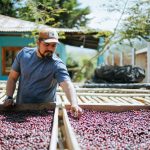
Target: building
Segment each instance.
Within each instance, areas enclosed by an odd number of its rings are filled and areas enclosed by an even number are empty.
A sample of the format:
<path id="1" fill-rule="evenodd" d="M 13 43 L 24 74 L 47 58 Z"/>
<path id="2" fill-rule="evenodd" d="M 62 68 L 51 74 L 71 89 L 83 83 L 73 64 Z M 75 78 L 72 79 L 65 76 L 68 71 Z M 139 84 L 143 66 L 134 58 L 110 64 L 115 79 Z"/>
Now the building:
<path id="1" fill-rule="evenodd" d="M 31 33 L 36 29 L 39 29 L 45 27 L 51 27 L 44 25 L 37 25 L 36 23 L 23 20 L 7 16 L 1 15 L 0 16 L 0 65 L 0 80 L 6 80 L 8 76 L 12 63 L 16 55 L 16 53 L 24 47 L 33 45 L 35 41 L 35 39 L 31 37 Z M 96 32 L 90 33 L 86 33 L 82 30 L 76 29 L 56 28 L 57 32 L 62 32 L 64 33 L 66 38 L 64 39 L 60 39 L 61 43 L 57 48 L 57 52 L 63 61 L 66 62 L 66 55 L 65 46 L 66 44 L 74 46 L 82 46 L 86 48 L 91 48 L 97 50 L 99 39 L 94 37 L 93 35 L 97 33 Z"/>
<path id="2" fill-rule="evenodd" d="M 115 46 L 110 48 L 110 50 L 108 50 L 105 58 L 105 64 L 110 65 L 115 65 L 119 66 L 130 65 L 139 67 L 145 70 L 145 79 L 141 82 L 146 83 L 150 83 L 150 44 L 148 42 L 144 41 L 145 42 L 141 41 L 135 40 L 135 43 L 134 48 L 127 46 L 124 44 L 121 46 L 115 45 Z"/>
<path id="3" fill-rule="evenodd" d="M 148 44 L 148 46 L 146 48 L 138 50 L 135 52 L 135 62 L 136 66 L 138 66 L 144 69 L 145 71 L 146 76 L 143 82 L 145 82 L 150 83 L 150 44 Z"/>

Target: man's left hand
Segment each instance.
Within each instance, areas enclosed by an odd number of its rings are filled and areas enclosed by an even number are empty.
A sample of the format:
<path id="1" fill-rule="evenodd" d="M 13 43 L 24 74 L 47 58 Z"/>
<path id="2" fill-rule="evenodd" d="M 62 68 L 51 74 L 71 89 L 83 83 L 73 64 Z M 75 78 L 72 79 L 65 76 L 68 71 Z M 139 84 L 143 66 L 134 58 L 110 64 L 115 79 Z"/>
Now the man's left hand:
<path id="1" fill-rule="evenodd" d="M 71 110 L 73 114 L 73 116 L 77 118 L 82 117 L 80 116 L 84 113 L 83 112 L 82 108 L 77 105 L 71 105 Z"/>

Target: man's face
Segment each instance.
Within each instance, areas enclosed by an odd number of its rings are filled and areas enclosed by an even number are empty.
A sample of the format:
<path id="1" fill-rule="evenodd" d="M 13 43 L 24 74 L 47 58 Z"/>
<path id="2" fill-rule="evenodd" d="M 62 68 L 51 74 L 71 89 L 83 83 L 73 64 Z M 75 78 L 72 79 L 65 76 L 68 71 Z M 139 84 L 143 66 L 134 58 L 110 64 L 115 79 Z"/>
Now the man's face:
<path id="1" fill-rule="evenodd" d="M 41 54 L 46 57 L 51 57 L 52 55 L 55 51 L 57 43 L 52 42 L 54 43 L 46 43 L 43 41 L 39 41 L 38 44 Z"/>

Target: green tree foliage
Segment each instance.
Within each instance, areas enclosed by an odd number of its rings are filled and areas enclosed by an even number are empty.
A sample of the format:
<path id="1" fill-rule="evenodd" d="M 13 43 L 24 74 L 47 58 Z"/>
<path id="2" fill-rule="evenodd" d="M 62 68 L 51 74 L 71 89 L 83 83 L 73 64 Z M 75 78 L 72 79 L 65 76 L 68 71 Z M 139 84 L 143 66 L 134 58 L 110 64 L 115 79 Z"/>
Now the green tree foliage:
<path id="1" fill-rule="evenodd" d="M 14 17 L 16 16 L 16 11 L 14 7 L 14 6 L 17 1 L 18 0 L 1 0 L 0 3 L 0 14 L 5 15 L 11 16 Z"/>
<path id="2" fill-rule="evenodd" d="M 116 34 L 120 35 L 120 32 L 122 36 L 121 39 L 128 39 L 128 40 L 136 38 L 142 38 L 146 40 L 147 41 L 149 41 L 150 31 L 150 0 L 121 0 L 123 1 L 117 0 L 110 0 L 109 3 L 105 0 L 101 0 L 99 5 L 101 8 L 110 12 L 117 12 L 121 14 L 123 14 L 122 15 L 118 21 L 119 23 L 116 30 L 117 30 Z M 122 12 L 123 8 L 126 5 L 124 12 Z"/>
<path id="3" fill-rule="evenodd" d="M 88 7 L 84 8 L 79 8 L 79 5 L 76 0 L 34 0 L 27 0 L 24 6 L 25 7 L 22 7 L 18 8 L 18 17 L 29 21 L 34 21 L 38 23 L 41 23 L 55 27 L 67 27 L 71 28 L 74 27 L 85 26 L 88 20 L 86 17 L 90 12 L 89 8 Z"/>
<path id="4" fill-rule="evenodd" d="M 142 38 L 146 40 L 146 41 L 150 41 L 150 2 L 149 0 L 146 0 L 142 1 L 137 1 L 135 5 L 130 8 L 128 12 L 128 16 L 123 20 L 123 25 L 120 31 L 120 32 L 124 39 L 125 39 Z"/>

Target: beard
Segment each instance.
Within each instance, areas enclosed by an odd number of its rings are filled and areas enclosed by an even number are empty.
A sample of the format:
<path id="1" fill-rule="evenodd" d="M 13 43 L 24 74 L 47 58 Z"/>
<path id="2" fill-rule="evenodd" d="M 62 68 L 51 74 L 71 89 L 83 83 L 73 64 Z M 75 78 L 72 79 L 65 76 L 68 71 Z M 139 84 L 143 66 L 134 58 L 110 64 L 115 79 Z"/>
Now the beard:
<path id="1" fill-rule="evenodd" d="M 54 52 L 50 51 L 45 51 L 44 54 L 45 58 L 51 58 Z"/>

